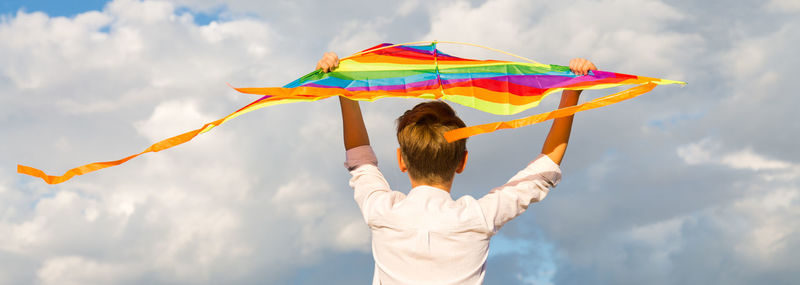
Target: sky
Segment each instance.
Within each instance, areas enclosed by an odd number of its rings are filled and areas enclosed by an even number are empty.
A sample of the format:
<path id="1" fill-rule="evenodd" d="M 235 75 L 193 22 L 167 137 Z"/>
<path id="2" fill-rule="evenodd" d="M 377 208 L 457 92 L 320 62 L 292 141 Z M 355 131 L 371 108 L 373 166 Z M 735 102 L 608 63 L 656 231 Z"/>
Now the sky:
<path id="1" fill-rule="evenodd" d="M 800 2 L 793 0 L 744 1 L 582 0 L 560 1 L 502 0 L 388 1 L 118 0 L 110 1 L 3 1 L 0 5 L 0 135 L 0 284 L 366 284 L 373 278 L 370 237 L 347 184 L 337 102 L 332 100 L 276 106 L 245 114 L 184 145 L 55 185 L 15 173 L 18 162 L 56 174 L 89 162 L 115 160 L 140 151 L 156 141 L 194 129 L 234 111 L 255 99 L 226 86 L 281 86 L 310 71 L 324 51 L 347 55 L 382 42 L 437 40 L 464 41 L 506 50 L 541 62 L 565 65 L 573 57 L 590 58 L 600 69 L 689 82 L 687 86 L 663 86 L 635 100 L 577 114 L 569 147 L 562 166 L 563 180 L 545 199 L 504 227 L 492 241 L 485 284 L 796 284 L 800 273 L 800 152 L 796 148 L 800 133 L 795 107 L 800 101 L 791 91 L 800 57 L 795 56 L 800 37 Z M 538 154 L 550 123 L 473 137 L 469 141 L 470 159 L 466 171 L 456 177 L 452 196 L 480 196 L 507 180 Z M 385 99 L 361 105 L 381 168 L 395 190 L 407 192 L 410 183 L 395 165 L 394 119 L 419 100 Z M 511 119 L 453 106 L 468 125 Z M 457 55 L 507 59 L 500 55 L 463 47 L 441 45 L 443 51 Z M 513 118 L 554 109 L 558 96 Z M 582 101 L 608 95 L 609 91 L 585 91 Z"/>

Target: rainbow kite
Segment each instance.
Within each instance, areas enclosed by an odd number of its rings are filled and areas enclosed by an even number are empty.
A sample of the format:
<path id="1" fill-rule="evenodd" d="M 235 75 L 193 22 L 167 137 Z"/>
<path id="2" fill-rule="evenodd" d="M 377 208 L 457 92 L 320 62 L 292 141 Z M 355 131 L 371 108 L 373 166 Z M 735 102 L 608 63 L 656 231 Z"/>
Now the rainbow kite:
<path id="1" fill-rule="evenodd" d="M 48 184 L 61 183 L 75 176 L 120 164 L 147 152 L 157 152 L 184 143 L 209 130 L 245 113 L 268 106 L 301 101 L 312 101 L 337 96 L 343 96 L 351 99 L 373 101 L 380 98 L 391 97 L 442 99 L 493 114 L 508 115 L 515 114 L 536 106 L 549 94 L 563 90 L 603 89 L 625 85 L 636 85 L 629 89 L 578 105 L 515 120 L 472 126 L 451 131 L 445 134 L 447 141 L 452 141 L 505 128 L 515 128 L 573 114 L 582 111 L 609 105 L 638 96 L 651 90 L 658 84 L 686 84 L 682 82 L 602 71 L 593 71 L 584 76 L 577 76 L 565 66 L 543 64 L 514 55 L 529 62 L 516 62 L 492 60 L 478 60 L 455 57 L 439 51 L 436 41 L 394 45 L 390 44 L 381 44 L 340 60 L 338 68 L 328 73 L 316 70 L 282 87 L 252 88 L 234 88 L 239 92 L 264 96 L 223 118 L 206 124 L 201 128 L 158 142 L 141 152 L 116 161 L 92 163 L 69 170 L 61 176 L 51 176 L 36 168 L 18 165 L 18 172 L 41 178 Z"/>

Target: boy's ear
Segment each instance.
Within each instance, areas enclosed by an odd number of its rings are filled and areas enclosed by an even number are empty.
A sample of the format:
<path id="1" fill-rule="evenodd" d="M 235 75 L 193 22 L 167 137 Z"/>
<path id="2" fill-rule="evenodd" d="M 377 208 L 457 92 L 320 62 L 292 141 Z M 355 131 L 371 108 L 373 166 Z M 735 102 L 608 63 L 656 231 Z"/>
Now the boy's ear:
<path id="1" fill-rule="evenodd" d="M 400 148 L 397 148 L 397 155 L 398 165 L 402 173 L 407 171 L 407 167 L 402 158 L 402 153 Z"/>
<path id="2" fill-rule="evenodd" d="M 456 173 L 460 174 L 461 173 L 464 171 L 468 158 L 468 151 L 465 151 L 464 157 L 462 161 L 456 170 Z"/>

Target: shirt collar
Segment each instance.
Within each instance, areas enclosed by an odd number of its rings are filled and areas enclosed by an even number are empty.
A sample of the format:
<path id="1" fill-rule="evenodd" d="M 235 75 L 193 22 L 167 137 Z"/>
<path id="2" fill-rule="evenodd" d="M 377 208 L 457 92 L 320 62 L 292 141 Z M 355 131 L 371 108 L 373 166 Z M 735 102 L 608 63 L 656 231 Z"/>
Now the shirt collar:
<path id="1" fill-rule="evenodd" d="M 431 186 L 426 185 L 422 185 L 414 188 L 410 190 L 409 195 L 409 196 L 414 195 L 424 195 L 429 196 L 446 197 L 452 199 L 449 192 L 446 191 L 442 189 Z"/>

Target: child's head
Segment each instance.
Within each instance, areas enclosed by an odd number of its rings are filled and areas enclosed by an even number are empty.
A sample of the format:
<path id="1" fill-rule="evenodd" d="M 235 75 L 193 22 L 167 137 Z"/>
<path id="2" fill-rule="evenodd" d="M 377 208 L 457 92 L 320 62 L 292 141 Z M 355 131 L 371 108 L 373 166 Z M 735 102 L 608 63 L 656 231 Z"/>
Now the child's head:
<path id="1" fill-rule="evenodd" d="M 397 136 L 403 161 L 408 169 L 409 175 L 414 180 L 428 184 L 442 184 L 452 180 L 455 174 L 466 158 L 466 139 L 459 140 L 452 143 L 446 141 L 443 134 L 448 131 L 466 126 L 449 105 L 440 101 L 431 101 L 418 104 L 397 119 Z"/>

